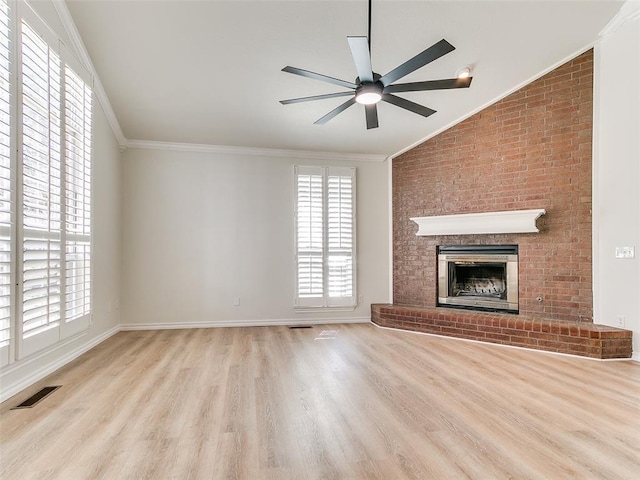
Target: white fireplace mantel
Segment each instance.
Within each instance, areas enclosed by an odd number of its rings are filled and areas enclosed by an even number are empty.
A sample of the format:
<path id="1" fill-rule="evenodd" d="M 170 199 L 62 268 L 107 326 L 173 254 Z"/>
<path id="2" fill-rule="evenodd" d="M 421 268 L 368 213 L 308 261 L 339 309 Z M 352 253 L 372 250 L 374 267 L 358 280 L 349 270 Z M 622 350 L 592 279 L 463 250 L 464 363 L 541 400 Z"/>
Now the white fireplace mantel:
<path id="1" fill-rule="evenodd" d="M 547 212 L 543 209 L 508 211 L 436 216 L 409 218 L 419 225 L 416 236 L 454 235 L 475 234 L 533 233 L 540 232 L 536 225 L 536 220 Z"/>

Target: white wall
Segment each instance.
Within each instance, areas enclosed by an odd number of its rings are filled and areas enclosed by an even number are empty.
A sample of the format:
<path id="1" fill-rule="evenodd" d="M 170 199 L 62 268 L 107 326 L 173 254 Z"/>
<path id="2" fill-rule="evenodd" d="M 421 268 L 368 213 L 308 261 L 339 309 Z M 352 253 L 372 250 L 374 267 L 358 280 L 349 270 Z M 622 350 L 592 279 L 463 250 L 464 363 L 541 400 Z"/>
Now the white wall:
<path id="1" fill-rule="evenodd" d="M 124 153 L 123 276 L 122 294 L 123 328 L 172 328 L 183 326 L 270 324 L 310 321 L 369 321 L 371 302 L 388 302 L 388 220 L 387 167 L 385 163 L 308 160 L 267 157 L 244 153 L 192 152 L 132 148 Z M 303 314 L 294 312 L 293 166 L 297 164 L 348 165 L 357 166 L 357 218 L 358 292 L 364 300 L 355 311 Z M 233 297 L 240 297 L 240 306 L 233 306 Z"/>
<path id="2" fill-rule="evenodd" d="M 120 152 L 114 136 L 100 105 L 94 95 L 94 131 L 93 188 L 93 264 L 93 314 L 92 323 L 85 333 L 68 341 L 30 356 L 18 362 L 8 365 L 0 370 L 0 401 L 4 401 L 11 396 L 54 371 L 118 331 L 120 320 L 120 309 L 116 307 L 120 293 L 121 263 L 121 163 Z M 61 25 L 59 19 L 53 17 L 55 10 L 48 2 L 36 2 L 34 6 L 43 19 L 52 27 Z M 60 31 L 59 36 L 64 39 L 66 35 Z"/>
<path id="3" fill-rule="evenodd" d="M 633 343 L 634 359 L 640 361 L 640 2 L 627 1 L 621 10 L 622 14 L 605 32 L 595 51 L 594 152 L 593 174 L 594 182 L 593 223 L 594 245 L 594 322 L 618 327 L 618 318 L 623 317 L 626 329 L 633 330 Z M 615 247 L 631 246 L 635 248 L 635 259 L 615 259 Z"/>
<path id="4" fill-rule="evenodd" d="M 106 332 L 118 327 L 120 323 L 121 265 L 121 246 L 122 204 L 121 206 L 122 167 L 121 152 L 102 110 L 98 105 L 94 121 L 93 198 L 93 260 L 92 264 L 93 298 L 93 333 Z"/>

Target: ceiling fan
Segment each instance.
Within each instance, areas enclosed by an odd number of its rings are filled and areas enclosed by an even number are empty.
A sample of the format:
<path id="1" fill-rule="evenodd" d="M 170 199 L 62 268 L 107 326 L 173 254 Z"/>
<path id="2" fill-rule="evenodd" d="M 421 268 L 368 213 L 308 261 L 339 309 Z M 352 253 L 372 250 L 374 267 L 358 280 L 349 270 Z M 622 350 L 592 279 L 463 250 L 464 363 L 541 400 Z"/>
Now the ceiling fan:
<path id="1" fill-rule="evenodd" d="M 357 102 L 365 106 L 367 129 L 378 128 L 377 102 L 383 101 L 426 117 L 435 114 L 435 110 L 397 96 L 392 93 L 416 91 L 438 90 L 469 87 L 473 77 L 455 78 L 398 84 L 392 83 L 452 51 L 456 48 L 444 39 L 443 39 L 384 75 L 373 72 L 370 53 L 371 39 L 371 0 L 369 0 L 368 37 L 360 36 L 348 36 L 347 38 L 358 75 L 353 83 L 295 67 L 286 66 L 282 71 L 348 88 L 350 91 L 332 93 L 285 100 L 279 102 L 284 105 L 348 96 L 352 97 L 313 123 L 321 126 Z"/>

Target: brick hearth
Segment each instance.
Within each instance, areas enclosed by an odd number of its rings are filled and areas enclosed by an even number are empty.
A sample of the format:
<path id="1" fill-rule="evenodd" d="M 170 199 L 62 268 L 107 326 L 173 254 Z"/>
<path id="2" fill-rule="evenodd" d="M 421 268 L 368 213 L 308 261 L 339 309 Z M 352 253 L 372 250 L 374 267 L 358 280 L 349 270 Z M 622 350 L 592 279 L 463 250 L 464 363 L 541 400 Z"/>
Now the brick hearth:
<path id="1" fill-rule="evenodd" d="M 518 315 L 478 312 L 443 308 L 378 304 L 371 305 L 372 321 L 380 326 L 507 345 L 576 355 L 600 359 L 630 358 L 632 354 L 632 335 L 631 331 L 585 322 L 574 322 L 536 318 Z"/>

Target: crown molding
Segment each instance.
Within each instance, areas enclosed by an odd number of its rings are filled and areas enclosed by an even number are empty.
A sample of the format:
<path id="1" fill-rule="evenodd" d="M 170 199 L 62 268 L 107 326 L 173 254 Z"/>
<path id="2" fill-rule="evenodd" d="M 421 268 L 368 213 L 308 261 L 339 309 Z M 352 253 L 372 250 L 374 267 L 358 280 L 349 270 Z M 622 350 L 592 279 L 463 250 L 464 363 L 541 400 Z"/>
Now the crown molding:
<path id="1" fill-rule="evenodd" d="M 601 37 L 605 37 L 614 33 L 626 22 L 640 18 L 640 0 L 627 0 L 621 7 L 618 12 L 604 28 L 599 35 Z"/>
<path id="2" fill-rule="evenodd" d="M 93 91 L 101 106 L 114 135 L 119 145 L 124 146 L 127 142 L 107 95 L 96 71 L 80 34 L 66 5 L 65 0 L 51 0 L 62 23 L 64 28 L 72 43 L 71 47 L 85 67 L 90 73 L 93 79 Z"/>
<path id="3" fill-rule="evenodd" d="M 140 149 L 174 151 L 200 153 L 208 153 L 232 155 L 244 155 L 262 157 L 291 158 L 303 160 L 330 160 L 352 162 L 372 162 L 383 163 L 388 157 L 384 155 L 309 151 L 247 147 L 245 147 L 199 144 L 163 142 L 140 140 L 128 140 L 126 144 L 126 148 L 133 149 Z"/>

